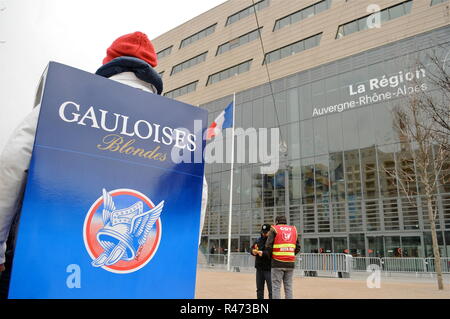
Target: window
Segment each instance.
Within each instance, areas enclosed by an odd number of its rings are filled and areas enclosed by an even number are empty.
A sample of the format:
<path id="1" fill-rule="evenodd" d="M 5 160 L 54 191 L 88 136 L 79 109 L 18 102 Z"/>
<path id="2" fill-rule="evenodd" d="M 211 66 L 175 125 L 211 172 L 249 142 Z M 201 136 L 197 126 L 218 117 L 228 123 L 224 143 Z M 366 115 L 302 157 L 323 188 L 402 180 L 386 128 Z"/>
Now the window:
<path id="1" fill-rule="evenodd" d="M 252 31 L 232 40 L 220 45 L 219 46 L 217 50 L 216 55 L 219 55 L 233 49 L 252 41 L 257 39 L 260 28 Z"/>
<path id="2" fill-rule="evenodd" d="M 157 55 L 158 60 L 163 58 L 169 55 L 170 55 L 171 51 L 173 46 L 171 46 L 158 52 Z"/>
<path id="3" fill-rule="evenodd" d="M 258 2 L 253 5 L 246 8 L 232 15 L 227 18 L 226 26 L 227 26 L 244 18 L 254 13 L 254 10 L 258 11 L 263 9 L 269 6 L 269 0 L 263 0 Z"/>
<path id="4" fill-rule="evenodd" d="M 380 11 L 381 19 L 381 23 L 383 23 L 400 17 L 408 14 L 411 12 L 412 4 L 412 0 L 409 0 L 393 6 Z M 367 22 L 372 15 L 368 15 L 361 18 L 349 22 L 339 26 L 336 36 L 336 40 L 356 32 L 365 30 L 369 28 Z"/>
<path id="5" fill-rule="evenodd" d="M 330 8 L 331 4 L 331 0 L 323 0 L 312 5 L 302 9 L 280 19 L 276 20 L 273 31 L 279 30 L 280 29 L 291 24 L 293 24 L 300 21 L 313 16 L 322 12 Z"/>
<path id="6" fill-rule="evenodd" d="M 194 66 L 200 63 L 205 61 L 208 52 L 205 52 L 201 54 L 183 62 L 177 65 L 176 65 L 172 68 L 171 75 L 173 75 L 184 70 Z"/>
<path id="7" fill-rule="evenodd" d="M 244 62 L 216 73 L 209 76 L 207 81 L 207 85 L 213 84 L 220 81 L 227 79 L 231 77 L 245 72 L 250 70 L 250 68 L 252 60 L 249 60 Z"/>
<path id="8" fill-rule="evenodd" d="M 329 166 L 330 174 L 331 196 L 331 200 L 336 202 L 345 200 L 345 190 L 344 171 L 344 167 L 343 156 L 342 152 L 339 152 L 330 154 L 329 158 L 330 162 Z"/>
<path id="9" fill-rule="evenodd" d="M 194 81 L 196 82 L 193 82 L 178 88 L 168 92 L 164 93 L 164 96 L 174 99 L 178 97 L 192 92 L 196 90 L 196 88 L 198 81 Z"/>
<path id="10" fill-rule="evenodd" d="M 329 178 L 329 158 L 328 154 L 323 156 L 315 157 L 315 188 L 316 202 L 329 202 L 329 190 L 330 192 L 329 185 L 330 185 Z"/>
<path id="11" fill-rule="evenodd" d="M 302 18 L 304 19 L 314 16 L 314 7 L 309 7 L 305 9 L 302 12 Z"/>
<path id="12" fill-rule="evenodd" d="M 331 2 L 330 0 L 325 0 L 327 1 L 322 1 L 317 3 L 314 5 L 315 9 L 315 14 L 318 14 L 330 8 Z"/>
<path id="13" fill-rule="evenodd" d="M 358 149 L 354 151 L 348 151 L 344 152 L 344 160 L 345 174 L 344 178 L 346 182 L 347 190 L 347 196 L 348 200 L 352 200 L 361 198 L 361 184 L 360 165 L 359 154 Z"/>
<path id="14" fill-rule="evenodd" d="M 362 186 L 364 197 L 368 199 L 373 199 L 379 197 L 379 191 L 378 174 L 376 158 L 376 153 L 375 148 L 371 147 L 369 148 L 361 149 L 360 153 L 361 163 L 361 170 Z"/>
<path id="15" fill-rule="evenodd" d="M 365 247 L 365 243 L 364 234 L 360 233 L 358 234 L 350 234 L 349 237 L 349 242 L 350 254 L 354 257 L 365 257 L 366 253 Z"/>
<path id="16" fill-rule="evenodd" d="M 348 35 L 355 32 L 359 31 L 358 21 L 354 21 L 349 23 L 345 25 L 344 26 L 344 34 L 347 35 Z"/>
<path id="17" fill-rule="evenodd" d="M 450 1 L 448 0 L 432 0 L 431 2 L 431 6 L 432 6 L 446 2 Z"/>
<path id="18" fill-rule="evenodd" d="M 217 23 L 215 24 L 210 26 L 192 35 L 187 38 L 183 39 L 180 44 L 180 48 L 181 48 L 185 47 L 214 33 Z"/>
<path id="19" fill-rule="evenodd" d="M 319 46 L 322 33 L 315 35 L 310 37 L 291 44 L 287 46 L 278 49 L 270 52 L 266 54 L 263 64 L 270 63 L 289 56 L 303 51 L 317 46 Z"/>
<path id="20" fill-rule="evenodd" d="M 318 251 L 318 240 L 315 238 L 305 238 L 304 241 L 304 252 L 307 253 L 317 253 Z"/>
<path id="21" fill-rule="evenodd" d="M 394 6 L 396 7 L 392 7 L 389 11 L 389 15 L 390 15 L 389 19 L 394 19 L 403 16 L 405 11 L 404 10 L 403 6 Z"/>
<path id="22" fill-rule="evenodd" d="M 401 200 L 403 219 L 404 230 L 417 230 L 420 228 L 419 223 L 418 206 L 416 197 L 411 197 L 410 199 L 406 198 L 402 198 Z"/>
<path id="23" fill-rule="evenodd" d="M 348 247 L 347 240 L 347 238 L 345 237 L 336 237 L 338 238 L 333 238 L 333 252 L 336 253 L 345 253 Z"/>
<path id="24" fill-rule="evenodd" d="M 315 200 L 314 193 L 315 184 L 314 175 L 314 158 L 305 158 L 301 160 L 302 184 L 301 195 L 302 193 L 302 203 L 305 204 L 314 204 Z M 314 206 L 312 205 L 312 211 L 314 219 Z"/>

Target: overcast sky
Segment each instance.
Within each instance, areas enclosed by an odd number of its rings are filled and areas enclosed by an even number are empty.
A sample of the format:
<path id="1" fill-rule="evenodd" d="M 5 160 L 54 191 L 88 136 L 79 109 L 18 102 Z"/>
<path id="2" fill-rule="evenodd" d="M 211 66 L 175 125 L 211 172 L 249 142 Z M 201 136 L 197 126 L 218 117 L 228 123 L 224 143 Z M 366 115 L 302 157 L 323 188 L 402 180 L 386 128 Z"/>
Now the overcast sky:
<path id="1" fill-rule="evenodd" d="M 152 39 L 204 12 L 226 1 L 224 0 L 195 0 L 191 1 L 181 0 L 129 0 L 123 1 L 109 0 L 0 0 L 0 151 L 8 138 L 24 116 L 31 111 L 36 89 L 40 76 L 50 60 L 60 62 L 90 72 L 95 72 L 105 55 L 107 47 L 119 36 L 136 31 L 142 31 Z"/>

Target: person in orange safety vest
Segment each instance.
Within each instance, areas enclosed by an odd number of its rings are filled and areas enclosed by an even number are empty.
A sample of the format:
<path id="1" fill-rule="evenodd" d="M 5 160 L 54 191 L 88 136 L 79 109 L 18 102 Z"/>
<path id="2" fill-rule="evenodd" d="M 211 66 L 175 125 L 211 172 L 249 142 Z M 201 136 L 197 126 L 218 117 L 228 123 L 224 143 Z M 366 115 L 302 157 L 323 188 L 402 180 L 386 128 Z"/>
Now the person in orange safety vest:
<path id="1" fill-rule="evenodd" d="M 285 216 L 277 216 L 275 221 L 277 225 L 271 226 L 266 243 L 266 249 L 265 253 L 270 255 L 272 259 L 271 263 L 272 291 L 272 295 L 273 299 L 281 299 L 281 285 L 283 282 L 286 299 L 293 299 L 293 278 L 295 265 L 296 255 L 300 250 L 300 246 L 296 227 L 288 225 Z"/>

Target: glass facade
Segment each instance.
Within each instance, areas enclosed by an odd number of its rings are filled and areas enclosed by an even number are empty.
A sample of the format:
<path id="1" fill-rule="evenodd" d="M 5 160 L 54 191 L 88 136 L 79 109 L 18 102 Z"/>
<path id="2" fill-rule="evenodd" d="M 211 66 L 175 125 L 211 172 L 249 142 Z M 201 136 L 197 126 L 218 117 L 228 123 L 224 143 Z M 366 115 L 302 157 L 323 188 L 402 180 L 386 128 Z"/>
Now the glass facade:
<path id="1" fill-rule="evenodd" d="M 422 187 L 416 182 L 407 185 L 406 192 L 389 173 L 400 168 L 416 176 L 414 158 L 405 158 L 401 139 L 393 128 L 393 107 L 407 100 L 407 95 L 398 93 L 406 91 L 412 83 L 393 81 L 397 75 L 423 74 L 417 68 L 417 61 L 422 60 L 427 67 L 425 56 L 431 53 L 443 58 L 450 47 L 450 27 L 445 27 L 370 50 L 359 54 L 273 81 L 271 89 L 268 83 L 236 94 L 236 126 L 244 129 L 278 127 L 273 108 L 277 110 L 282 137 L 288 144 L 288 154 L 282 157 L 279 169 L 275 174 L 265 175 L 260 173 L 261 164 L 235 163 L 233 192 L 232 245 L 235 250 L 246 251 L 248 242 L 259 236 L 261 223 L 273 223 L 277 214 L 284 214 L 290 223 L 297 226 L 301 237 L 302 252 L 348 252 L 355 256 L 394 256 L 423 257 L 432 255 L 430 229 Z M 227 248 L 230 163 L 212 163 L 205 166 L 205 172 L 209 187 L 209 199 L 201 247 L 207 253 L 211 246 Z M 450 258 L 450 185 L 439 185 L 436 189 L 436 201 L 432 203 L 438 212 L 438 230 L 442 255 Z M 233 96 L 228 96 L 201 106 L 208 109 L 210 124 L 231 100 Z M 392 79 L 391 84 L 384 87 L 373 85 L 381 79 Z M 389 92 L 398 92 L 390 98 L 381 98 Z M 353 107 L 345 109 L 344 105 L 353 101 Z M 448 175 L 450 163 L 443 172 Z"/>

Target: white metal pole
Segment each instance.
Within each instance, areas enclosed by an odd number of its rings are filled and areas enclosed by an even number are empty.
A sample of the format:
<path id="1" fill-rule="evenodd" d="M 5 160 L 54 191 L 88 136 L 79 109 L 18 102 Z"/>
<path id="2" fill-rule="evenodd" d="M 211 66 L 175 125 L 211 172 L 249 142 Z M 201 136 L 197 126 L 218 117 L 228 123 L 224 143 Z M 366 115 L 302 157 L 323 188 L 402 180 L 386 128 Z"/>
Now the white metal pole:
<path id="1" fill-rule="evenodd" d="M 230 263 L 231 259 L 231 243 L 232 217 L 233 189 L 233 185 L 234 163 L 234 140 L 235 118 L 235 93 L 233 93 L 233 109 L 232 107 L 233 113 L 232 131 L 231 152 L 231 168 L 230 185 L 229 208 L 229 212 L 228 239 L 228 251 L 227 266 L 227 270 L 230 271 L 231 265 Z"/>

